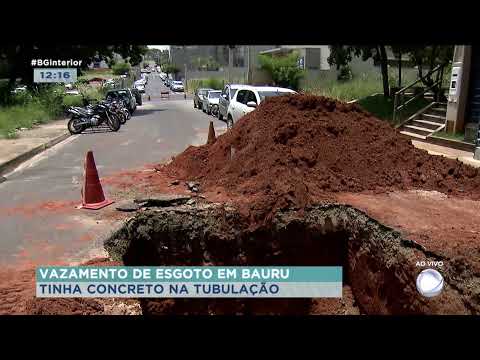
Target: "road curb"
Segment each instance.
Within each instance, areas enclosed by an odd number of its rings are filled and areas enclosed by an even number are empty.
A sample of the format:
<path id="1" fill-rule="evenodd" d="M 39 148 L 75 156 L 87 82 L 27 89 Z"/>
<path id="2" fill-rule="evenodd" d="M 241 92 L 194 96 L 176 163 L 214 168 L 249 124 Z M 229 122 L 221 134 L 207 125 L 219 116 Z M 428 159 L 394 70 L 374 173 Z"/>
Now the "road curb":
<path id="1" fill-rule="evenodd" d="M 30 159 L 36 155 L 50 148 L 66 139 L 72 135 L 67 132 L 51 140 L 19 155 L 16 157 L 6 162 L 0 164 L 0 183 L 6 180 L 6 178 L 2 176 L 10 171 L 15 169 L 20 164 Z"/>

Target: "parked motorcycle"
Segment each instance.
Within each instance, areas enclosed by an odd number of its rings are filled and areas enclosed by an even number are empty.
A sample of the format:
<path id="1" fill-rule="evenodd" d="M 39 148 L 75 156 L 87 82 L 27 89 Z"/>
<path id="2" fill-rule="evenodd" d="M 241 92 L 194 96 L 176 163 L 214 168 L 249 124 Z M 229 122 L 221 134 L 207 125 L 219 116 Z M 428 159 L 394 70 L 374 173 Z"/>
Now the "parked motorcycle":
<path id="1" fill-rule="evenodd" d="M 115 132 L 118 131 L 121 125 L 120 116 L 113 110 L 112 105 L 105 101 L 103 101 L 95 105 L 90 105 L 85 108 L 79 107 L 69 107 L 66 111 L 71 117 L 67 126 L 71 134 L 79 134 L 88 128 L 97 127 L 103 124 L 107 124 L 110 129 Z"/>
<path id="2" fill-rule="evenodd" d="M 121 124 L 125 124 L 128 119 L 129 121 L 130 115 L 123 102 L 119 101 L 107 101 L 108 105 L 110 108 L 110 110 L 113 114 L 118 116 Z"/>

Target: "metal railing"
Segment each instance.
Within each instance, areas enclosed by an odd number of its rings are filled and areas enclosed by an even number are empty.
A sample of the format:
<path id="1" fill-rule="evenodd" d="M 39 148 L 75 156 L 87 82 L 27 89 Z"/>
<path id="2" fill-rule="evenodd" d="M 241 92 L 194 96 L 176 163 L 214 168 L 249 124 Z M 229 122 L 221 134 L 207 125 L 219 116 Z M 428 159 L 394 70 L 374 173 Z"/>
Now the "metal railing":
<path id="1" fill-rule="evenodd" d="M 393 121 L 395 122 L 399 112 L 400 112 L 410 103 L 421 97 L 426 93 L 437 86 L 442 87 L 443 79 L 443 73 L 444 69 L 447 64 L 440 64 L 427 74 L 409 85 L 401 89 L 395 93 L 393 115 Z M 412 97 L 405 101 L 405 95 L 406 91 L 410 89 L 427 78 L 431 78 L 434 74 L 436 77 L 433 83 L 429 86 L 424 88 L 419 92 Z M 438 98 L 433 100 L 438 101 Z M 438 96 L 438 94 L 435 95 Z"/>

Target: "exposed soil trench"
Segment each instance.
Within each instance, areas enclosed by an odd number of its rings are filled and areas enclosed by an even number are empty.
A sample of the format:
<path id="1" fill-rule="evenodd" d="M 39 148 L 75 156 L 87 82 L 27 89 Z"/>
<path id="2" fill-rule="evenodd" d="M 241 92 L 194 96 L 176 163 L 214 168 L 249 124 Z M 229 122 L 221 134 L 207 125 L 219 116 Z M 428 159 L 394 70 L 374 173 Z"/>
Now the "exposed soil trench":
<path id="1" fill-rule="evenodd" d="M 255 265 L 297 265 L 338 265 L 343 266 L 344 280 L 344 297 L 340 299 L 139 299 L 143 314 L 395 314 L 480 314 L 480 277 L 466 264 L 461 269 L 451 266 L 447 260 L 442 270 L 445 280 L 445 288 L 440 296 L 430 299 L 422 297 L 417 291 L 415 285 L 416 276 L 422 269 L 416 266 L 416 261 L 444 259 L 439 254 L 426 251 L 413 241 L 402 238 L 401 234 L 369 217 L 364 213 L 350 206 L 333 204 L 311 206 L 302 211 L 292 210 L 278 211 L 268 225 L 252 230 L 247 219 L 234 208 L 224 204 L 197 203 L 140 212 L 131 219 L 104 244 L 112 259 L 122 261 L 126 265 L 161 266 L 176 265 L 224 265 L 228 266 Z"/>

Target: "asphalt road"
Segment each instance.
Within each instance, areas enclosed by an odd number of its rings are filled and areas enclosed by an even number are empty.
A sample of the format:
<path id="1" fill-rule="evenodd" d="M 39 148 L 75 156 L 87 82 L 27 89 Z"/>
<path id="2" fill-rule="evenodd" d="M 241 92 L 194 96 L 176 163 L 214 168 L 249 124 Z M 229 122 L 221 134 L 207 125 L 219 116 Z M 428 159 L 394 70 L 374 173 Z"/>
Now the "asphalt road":
<path id="1" fill-rule="evenodd" d="M 0 184 L 0 264 L 11 265 L 36 265 L 87 257 L 102 248 L 102 237 L 112 230 L 112 224 L 95 215 L 95 211 L 74 209 L 74 204 L 81 201 L 80 192 L 83 180 L 83 170 L 85 154 L 88 150 L 92 150 L 100 177 L 108 176 L 122 170 L 128 170 L 142 167 L 146 164 L 159 163 L 182 151 L 190 145 L 198 145 L 206 142 L 209 121 L 213 120 L 217 132 L 222 132 L 227 127 L 224 123 L 193 108 L 191 97 L 185 100 L 183 94 L 172 94 L 168 100 L 160 99 L 160 91 L 168 90 L 156 74 L 151 74 L 146 89 L 143 105 L 138 107 L 131 119 L 117 132 L 103 131 L 87 131 L 82 134 L 73 136 L 21 165 L 11 173 L 6 175 L 7 180 Z M 108 196 L 108 186 L 103 188 Z M 152 101 L 147 100 L 149 94 Z"/>

